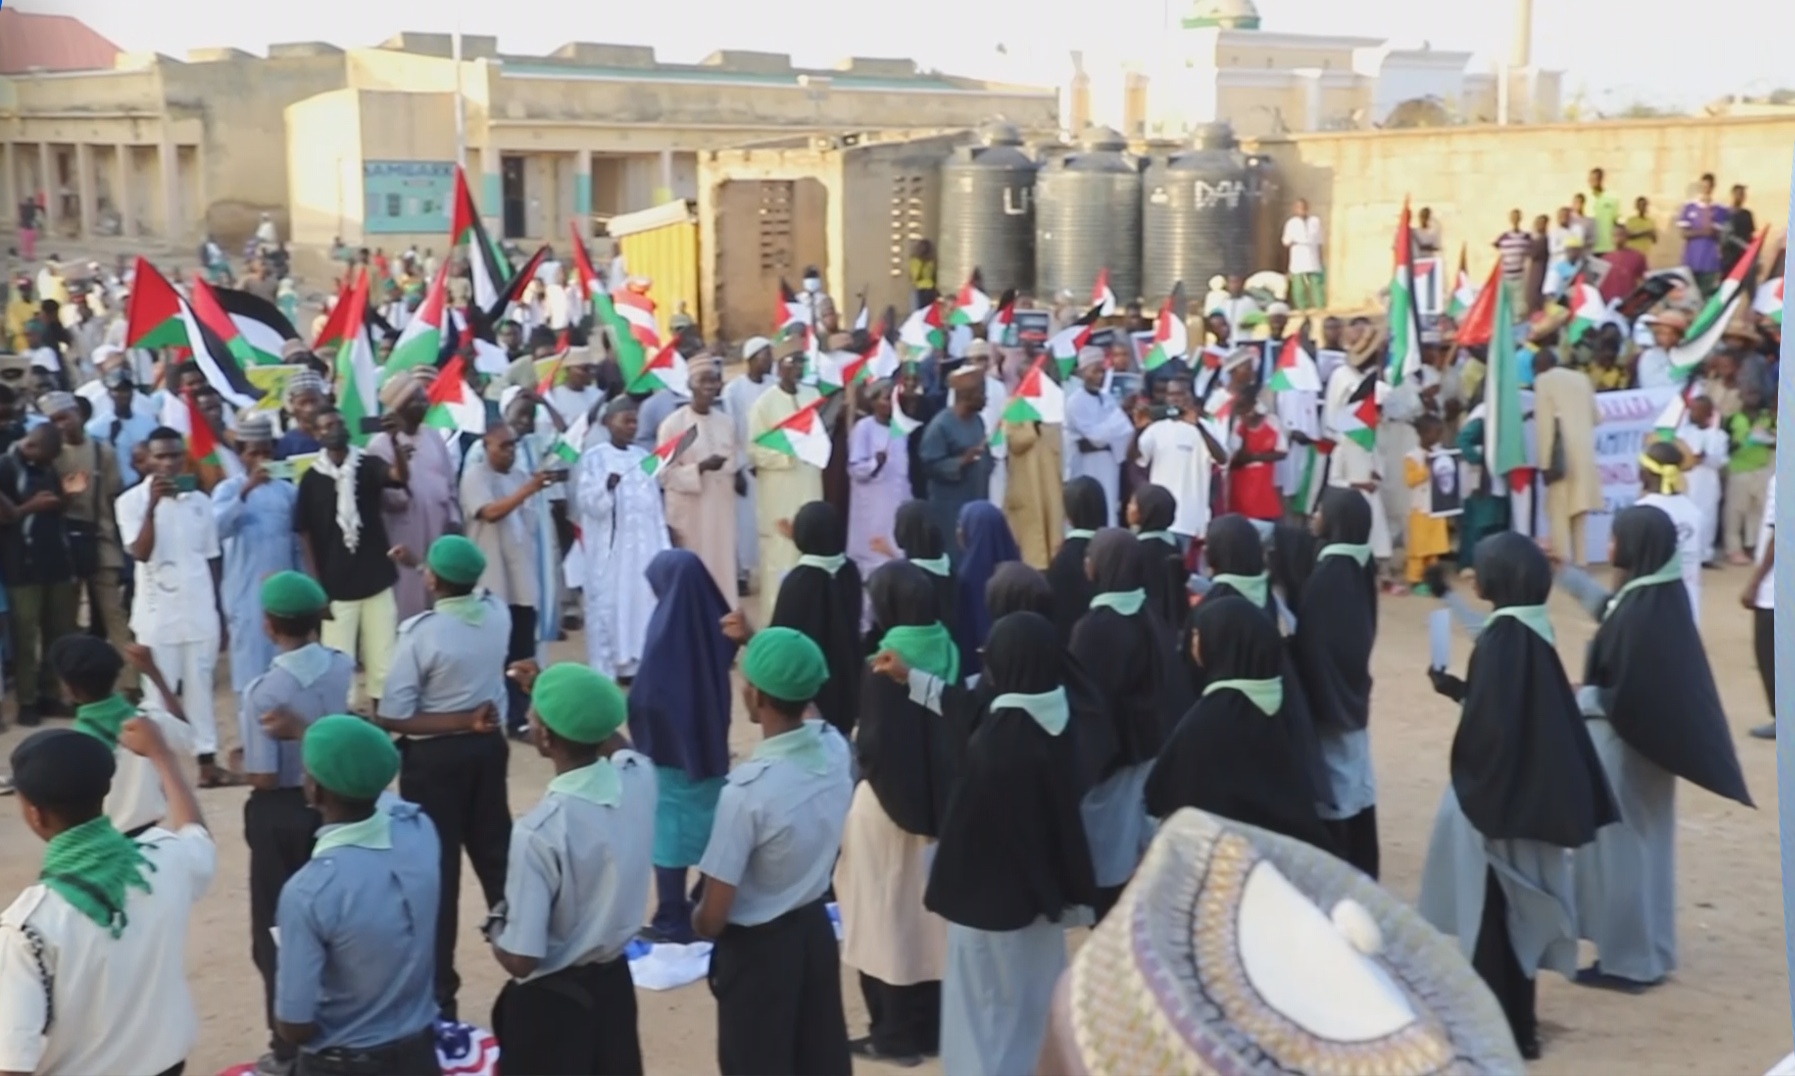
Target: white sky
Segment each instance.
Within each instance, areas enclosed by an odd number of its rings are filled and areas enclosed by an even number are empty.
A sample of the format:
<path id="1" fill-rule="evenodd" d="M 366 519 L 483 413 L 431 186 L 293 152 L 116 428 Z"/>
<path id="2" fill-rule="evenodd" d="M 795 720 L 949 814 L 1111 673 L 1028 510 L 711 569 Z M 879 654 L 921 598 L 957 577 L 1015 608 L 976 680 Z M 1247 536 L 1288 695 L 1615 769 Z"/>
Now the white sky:
<path id="1" fill-rule="evenodd" d="M 826 66 L 847 55 L 907 57 L 957 75 L 1050 84 L 1068 70 L 1067 53 L 1083 46 L 1105 55 L 1160 33 L 1168 13 L 1181 14 L 1189 0 L 1103 0 L 1095 5 L 1058 0 L 1028 4 L 958 0 L 911 0 L 889 5 L 857 0 L 673 0 L 498 4 L 485 0 L 309 0 L 263 3 L 235 0 L 25 0 L 20 9 L 76 16 L 129 51 L 157 51 L 180 57 L 189 48 L 227 45 L 258 53 L 271 41 L 321 40 L 344 46 L 370 46 L 400 30 L 433 31 L 497 34 L 504 52 L 542 54 L 570 40 L 653 45 L 663 61 L 690 62 L 721 48 L 789 52 L 800 65 Z M 1790 8 L 1779 0 L 1735 0 L 1697 28 L 1674 29 L 1671 4 L 1640 4 L 1634 12 L 1602 0 L 1535 0 L 1534 63 L 1567 72 L 1566 100 L 1583 90 L 1588 106 L 1615 112 L 1635 102 L 1690 109 L 1729 93 L 1759 94 L 1795 81 L 1782 54 Z M 1258 0 L 1265 30 L 1385 37 L 1398 44 L 1477 52 L 1474 69 L 1484 69 L 1483 59 L 1506 53 L 1512 18 L 1511 3 L 1452 0 Z"/>

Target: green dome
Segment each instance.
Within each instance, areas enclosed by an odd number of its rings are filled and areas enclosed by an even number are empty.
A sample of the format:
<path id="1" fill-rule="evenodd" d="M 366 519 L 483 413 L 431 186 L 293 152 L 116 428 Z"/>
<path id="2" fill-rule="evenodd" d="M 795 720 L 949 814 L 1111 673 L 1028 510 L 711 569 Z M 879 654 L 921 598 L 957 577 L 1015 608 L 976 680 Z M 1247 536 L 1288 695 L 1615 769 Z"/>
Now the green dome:
<path id="1" fill-rule="evenodd" d="M 1182 22 L 1184 28 L 1214 28 L 1244 30 L 1255 30 L 1260 28 L 1260 16 L 1252 0 L 1193 0 Z"/>

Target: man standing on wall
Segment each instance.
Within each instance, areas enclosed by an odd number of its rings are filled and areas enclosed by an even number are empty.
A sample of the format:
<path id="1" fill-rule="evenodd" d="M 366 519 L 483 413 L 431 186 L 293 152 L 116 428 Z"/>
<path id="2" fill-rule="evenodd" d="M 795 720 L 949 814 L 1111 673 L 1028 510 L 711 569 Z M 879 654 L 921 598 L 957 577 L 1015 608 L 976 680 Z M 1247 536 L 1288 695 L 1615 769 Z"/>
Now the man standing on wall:
<path id="1" fill-rule="evenodd" d="M 1326 293 L 1323 260 L 1324 232 L 1320 218 L 1310 215 L 1307 201 L 1300 199 L 1294 203 L 1292 216 L 1286 221 L 1281 242 L 1287 248 L 1290 307 L 1299 310 L 1312 310 L 1326 308 Z"/>

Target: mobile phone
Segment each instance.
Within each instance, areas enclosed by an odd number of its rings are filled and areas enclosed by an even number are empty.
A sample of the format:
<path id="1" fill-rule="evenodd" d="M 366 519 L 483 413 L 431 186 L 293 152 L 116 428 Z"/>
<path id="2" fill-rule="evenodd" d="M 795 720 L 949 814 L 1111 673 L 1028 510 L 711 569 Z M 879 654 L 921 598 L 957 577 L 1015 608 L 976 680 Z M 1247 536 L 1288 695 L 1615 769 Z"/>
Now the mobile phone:
<path id="1" fill-rule="evenodd" d="M 295 476 L 295 466 L 291 460 L 268 460 L 262 464 L 263 469 L 270 479 L 292 481 Z"/>
<path id="2" fill-rule="evenodd" d="M 569 470 L 564 469 L 550 469 L 543 472 L 546 481 L 552 484 L 566 482 L 569 476 Z"/>
<path id="3" fill-rule="evenodd" d="M 360 419 L 360 432 L 364 434 L 377 434 L 385 431 L 380 416 L 367 416 Z"/>
<path id="4" fill-rule="evenodd" d="M 196 476 L 189 474 L 175 475 L 173 480 L 178 493 L 187 493 L 196 492 L 198 485 L 198 480 Z"/>
<path id="5" fill-rule="evenodd" d="M 1149 416 L 1156 421 L 1179 418 L 1181 412 L 1177 407 L 1169 405 L 1154 405 L 1149 408 Z"/>

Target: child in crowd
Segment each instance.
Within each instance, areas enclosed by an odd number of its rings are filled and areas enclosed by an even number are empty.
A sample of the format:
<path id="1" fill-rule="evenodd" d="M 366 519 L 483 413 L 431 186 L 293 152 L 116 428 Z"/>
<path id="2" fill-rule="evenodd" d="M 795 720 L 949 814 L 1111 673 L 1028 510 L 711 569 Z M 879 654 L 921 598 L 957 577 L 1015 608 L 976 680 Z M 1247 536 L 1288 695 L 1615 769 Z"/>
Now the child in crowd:
<path id="1" fill-rule="evenodd" d="M 1705 396 L 1696 396 L 1689 401 L 1685 419 L 1676 430 L 1676 437 L 1687 452 L 1686 493 L 1702 516 L 1697 530 L 1699 559 L 1705 566 L 1715 563 L 1715 541 L 1718 527 L 1722 485 L 1729 458 L 1728 434 L 1719 421 L 1713 401 Z"/>
<path id="2" fill-rule="evenodd" d="M 1405 551 L 1406 555 L 1405 582 L 1417 591 L 1422 589 L 1425 570 L 1452 549 L 1447 518 L 1432 516 L 1432 455 L 1438 448 L 1443 430 L 1441 419 L 1431 414 L 1423 414 L 1414 423 L 1421 444 L 1406 453 L 1404 460 L 1404 480 L 1410 491 L 1410 502 L 1406 525 Z"/>

